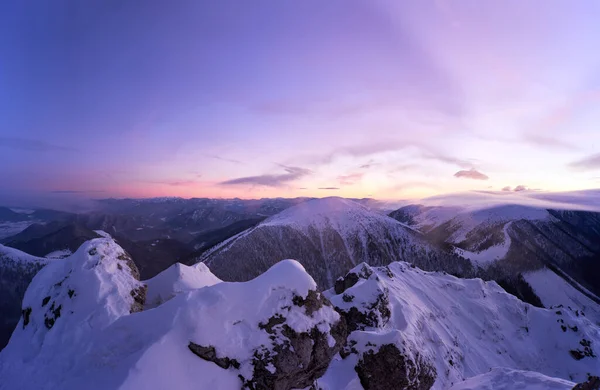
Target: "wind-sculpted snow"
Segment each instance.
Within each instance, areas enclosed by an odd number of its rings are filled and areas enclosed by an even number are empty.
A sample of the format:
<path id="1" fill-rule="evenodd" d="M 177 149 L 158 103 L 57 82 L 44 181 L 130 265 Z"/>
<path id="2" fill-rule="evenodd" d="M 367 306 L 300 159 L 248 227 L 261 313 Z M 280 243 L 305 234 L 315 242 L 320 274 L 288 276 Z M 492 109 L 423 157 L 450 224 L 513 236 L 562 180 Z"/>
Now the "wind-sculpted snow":
<path id="1" fill-rule="evenodd" d="M 419 233 L 391 218 L 373 211 L 356 202 L 340 198 L 325 198 L 307 201 L 287 209 L 205 253 L 199 260 L 206 263 L 217 276 L 224 280 L 243 281 L 255 277 L 283 258 L 297 258 L 322 289 L 331 287 L 336 279 L 361 262 L 377 266 L 400 260 L 412 262 L 422 268 L 432 270 L 443 270 L 455 274 L 473 276 L 473 268 L 468 260 L 430 244 Z"/>
<path id="2" fill-rule="evenodd" d="M 221 282 L 221 280 L 214 276 L 203 263 L 199 263 L 193 266 L 187 266 L 180 263 L 176 263 L 153 278 L 144 282 L 148 287 L 147 291 L 146 308 L 152 308 L 158 306 L 181 293 L 204 287 L 213 285 Z"/>
<path id="3" fill-rule="evenodd" d="M 517 389 L 538 390 L 572 390 L 576 383 L 563 379 L 550 377 L 534 372 L 508 369 L 506 368 L 493 368 L 490 372 L 473 377 L 450 388 L 450 390 L 513 390 Z"/>
<path id="4" fill-rule="evenodd" d="M 137 280 L 137 272 L 124 251 L 110 239 L 97 239 L 89 242 L 69 258 L 57 261 L 44 269 L 33 280 L 24 299 L 22 317 L 7 348 L 0 353 L 0 389 L 241 389 L 286 389 L 308 387 L 325 372 L 333 356 L 340 351 L 346 340 L 346 324 L 324 296 L 316 291 L 316 284 L 299 263 L 292 260 L 281 261 L 257 278 L 245 283 L 221 283 L 201 264 L 198 268 L 176 267 L 158 276 L 150 285 L 171 298 L 151 310 L 138 312 L 144 303 L 145 286 Z"/>
<path id="5" fill-rule="evenodd" d="M 494 282 L 485 282 L 480 279 L 459 279 L 446 274 L 424 272 L 406 263 L 393 263 L 386 267 L 370 267 L 365 264 L 358 266 L 336 284 L 335 288 L 326 292 L 332 303 L 348 322 L 348 329 L 354 331 L 349 335 L 347 346 L 333 362 L 319 384 L 324 389 L 354 389 L 359 382 L 366 389 L 398 389 L 391 382 L 387 388 L 381 377 L 394 377 L 409 388 L 423 388 L 446 389 L 471 377 L 486 373 L 494 367 L 504 367 L 515 370 L 535 371 L 548 376 L 577 382 L 586 380 L 588 375 L 597 373 L 600 368 L 598 353 L 600 342 L 600 328 L 589 320 L 582 312 L 564 307 L 550 310 L 533 307 L 508 294 Z"/>

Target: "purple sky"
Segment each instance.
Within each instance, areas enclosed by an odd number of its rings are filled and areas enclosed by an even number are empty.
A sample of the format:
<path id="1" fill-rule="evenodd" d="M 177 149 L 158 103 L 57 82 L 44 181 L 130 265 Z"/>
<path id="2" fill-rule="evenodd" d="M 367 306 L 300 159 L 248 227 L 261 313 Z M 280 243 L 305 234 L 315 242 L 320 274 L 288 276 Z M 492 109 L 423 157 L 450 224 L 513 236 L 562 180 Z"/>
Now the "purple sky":
<path id="1" fill-rule="evenodd" d="M 595 0 L 507 0 L 499 2 L 455 0 L 370 1 L 182 1 L 34 1 L 0 4 L 0 160 L 0 198 L 51 194 L 55 196 L 212 196 L 216 197 L 321 196 L 332 195 L 389 198 L 411 198 L 457 191 L 523 187 L 555 191 L 599 187 L 600 175 L 600 2 Z"/>

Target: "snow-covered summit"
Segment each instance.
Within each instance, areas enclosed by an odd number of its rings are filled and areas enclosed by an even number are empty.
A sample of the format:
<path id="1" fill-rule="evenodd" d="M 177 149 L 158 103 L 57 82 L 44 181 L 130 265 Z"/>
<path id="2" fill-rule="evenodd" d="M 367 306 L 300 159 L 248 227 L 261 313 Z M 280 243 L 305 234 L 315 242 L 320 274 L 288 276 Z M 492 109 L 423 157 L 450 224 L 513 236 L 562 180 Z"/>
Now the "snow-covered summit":
<path id="1" fill-rule="evenodd" d="M 71 257 L 57 261 L 37 275 L 28 289 L 23 305 L 23 316 L 8 346 L 0 354 L 0 389 L 184 389 L 283 389 L 307 387 L 326 370 L 330 359 L 342 348 L 346 335 L 344 323 L 328 301 L 316 289 L 316 283 L 296 260 L 281 261 L 257 278 L 245 283 L 219 282 L 204 265 L 192 267 L 175 266 L 153 281 L 185 281 L 190 288 L 152 309 L 138 313 L 143 303 L 145 286 L 139 282 L 122 249 L 110 239 L 96 239 L 86 244 Z M 201 288 L 191 288 L 194 282 Z"/>
<path id="2" fill-rule="evenodd" d="M 140 303 L 144 300 L 145 286 L 139 282 L 139 273 L 131 258 L 112 239 L 93 239 L 82 245 L 74 254 L 67 258 L 52 261 L 35 276 L 25 294 L 22 304 L 22 316 L 4 353 L 16 359 L 52 359 L 58 349 L 70 344 L 85 340 L 90 333 L 98 331 L 108 326 L 121 317 L 142 309 Z"/>
<path id="3" fill-rule="evenodd" d="M 298 259 L 322 288 L 331 287 L 336 279 L 361 262 L 373 265 L 384 265 L 397 260 L 410 261 L 426 269 L 441 269 L 457 274 L 468 275 L 472 268 L 471 264 L 466 260 L 426 242 L 420 234 L 402 223 L 351 200 L 332 197 L 320 199 L 311 199 L 287 209 L 204 253 L 199 260 L 206 263 L 217 276 L 224 280 L 243 281 L 253 278 L 284 257 Z"/>
<path id="4" fill-rule="evenodd" d="M 311 226 L 318 228 L 323 228 L 327 226 L 332 226 L 338 229 L 346 229 L 354 227 L 357 223 L 362 224 L 367 224 L 377 222 L 385 222 L 393 224 L 397 222 L 384 215 L 374 212 L 367 207 L 357 202 L 339 197 L 326 197 L 328 198 L 311 199 L 297 205 L 291 207 L 269 218 L 261 223 L 262 226 L 294 226 L 305 229 Z"/>
<path id="5" fill-rule="evenodd" d="M 187 266 L 180 263 L 176 263 L 171 266 L 154 277 L 144 282 L 147 286 L 146 308 L 152 308 L 158 306 L 181 293 L 216 284 L 222 281 L 212 274 L 206 265 L 199 263 L 193 266 Z"/>

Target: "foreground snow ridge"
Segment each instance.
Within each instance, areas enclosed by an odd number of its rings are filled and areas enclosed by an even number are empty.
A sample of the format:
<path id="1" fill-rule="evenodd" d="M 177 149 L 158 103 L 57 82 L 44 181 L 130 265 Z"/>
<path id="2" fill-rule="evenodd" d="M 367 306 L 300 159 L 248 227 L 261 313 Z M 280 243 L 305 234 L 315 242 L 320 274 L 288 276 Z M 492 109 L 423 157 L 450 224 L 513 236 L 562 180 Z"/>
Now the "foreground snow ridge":
<path id="1" fill-rule="evenodd" d="M 0 354 L 0 389 L 275 389 L 279 390 L 312 388 L 325 390 L 356 389 L 510 389 L 509 383 L 518 383 L 529 388 L 566 389 L 599 371 L 600 363 L 596 354 L 600 331 L 583 313 L 565 308 L 549 310 L 532 307 L 505 293 L 496 283 L 421 271 L 407 263 L 397 262 L 383 268 L 361 264 L 336 281 L 334 289 L 319 294 L 316 283 L 297 260 L 281 260 L 255 279 L 243 283 L 221 282 L 203 263 L 190 267 L 176 264 L 147 282 L 140 282 L 138 271 L 128 255 L 110 237 L 89 241 L 69 258 L 53 260 L 34 278 L 24 298 L 22 317 L 8 345 Z"/>

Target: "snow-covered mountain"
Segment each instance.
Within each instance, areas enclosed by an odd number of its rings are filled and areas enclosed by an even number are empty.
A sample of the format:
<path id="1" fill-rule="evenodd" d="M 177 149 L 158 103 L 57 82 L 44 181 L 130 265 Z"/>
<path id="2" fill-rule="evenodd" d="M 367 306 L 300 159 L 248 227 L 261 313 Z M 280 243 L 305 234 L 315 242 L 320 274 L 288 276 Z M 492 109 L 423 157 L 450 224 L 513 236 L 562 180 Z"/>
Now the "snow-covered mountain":
<path id="1" fill-rule="evenodd" d="M 27 254 L 16 249 L 0 245 L 0 350 L 5 346 L 21 314 L 21 301 L 29 284 L 37 272 L 47 264 L 49 260 L 44 258 L 36 257 Z"/>
<path id="2" fill-rule="evenodd" d="M 511 370 L 535 371 L 549 377 L 561 378 L 563 385 L 569 381 L 585 381 L 589 374 L 597 374 L 600 369 L 600 360 L 597 356 L 597 347 L 600 342 L 600 327 L 588 319 L 585 313 L 564 307 L 551 309 L 538 308 L 524 303 L 506 292 L 494 282 L 485 282 L 480 279 L 460 279 L 446 274 L 425 272 L 406 263 L 393 263 L 386 267 L 370 267 L 365 264 L 356 267 L 345 277 L 337 281 L 334 288 L 325 293 L 339 312 L 346 318 L 350 332 L 346 348 L 334 359 L 327 372 L 318 382 L 323 389 L 354 389 L 360 383 L 365 388 L 384 388 L 383 383 L 397 383 L 399 388 L 422 388 L 447 389 L 469 378 L 486 373 L 496 366 L 511 369 L 495 374 L 504 377 Z M 512 378 L 494 378 L 499 383 L 511 384 Z M 479 388 L 466 386 L 456 388 Z"/>
<path id="3" fill-rule="evenodd" d="M 474 274 L 470 262 L 425 240 L 419 232 L 389 217 L 351 200 L 335 197 L 309 200 L 287 209 L 267 219 L 256 226 L 237 235 L 204 253 L 198 260 L 206 263 L 217 276 L 225 280 L 244 281 L 255 277 L 283 258 L 297 258 L 320 286 L 331 287 L 336 279 L 361 262 L 366 262 L 372 265 L 385 265 L 393 261 L 409 261 L 427 270 L 444 270 L 451 273 L 468 276 Z"/>
<path id="4" fill-rule="evenodd" d="M 326 370 L 330 360 L 341 349 L 347 335 L 345 323 L 322 294 L 316 292 L 316 284 L 297 261 L 281 261 L 259 277 L 246 283 L 221 283 L 205 268 L 176 268 L 156 277 L 149 287 L 164 291 L 184 283 L 191 290 L 171 289 L 177 295 L 155 308 L 141 312 L 146 296 L 146 286 L 138 280 L 137 270 L 124 251 L 111 239 L 90 240 L 69 258 L 52 262 L 34 277 L 23 302 L 23 315 L 8 345 L 0 354 L 0 389 L 223 389 L 286 389 L 307 387 Z"/>
<path id="5" fill-rule="evenodd" d="M 372 267 L 363 263 L 335 282 L 334 288 L 323 293 L 299 262 L 290 259 L 278 262 L 257 278 L 243 283 L 220 282 L 202 263 L 194 267 L 174 266 L 146 282 L 139 282 L 139 274 L 129 256 L 110 237 L 89 241 L 71 256 L 50 262 L 34 278 L 24 297 L 21 318 L 7 347 L 0 353 L 0 389 L 219 389 L 274 389 L 317 388 L 325 390 L 438 389 L 510 388 L 510 382 L 546 388 L 567 389 L 600 369 L 597 347 L 600 342 L 600 328 L 589 320 L 585 313 L 567 308 L 541 309 L 523 303 L 494 283 L 475 279 L 461 279 L 442 273 L 425 272 L 405 262 L 394 262 L 385 267 Z M 161 297 L 148 306 L 149 296 Z"/>
<path id="6" fill-rule="evenodd" d="M 475 201 L 472 205 L 459 205 L 455 198 L 451 204 L 445 205 L 439 201 L 434 205 L 412 205 L 403 207 L 391 213 L 390 216 L 422 232 L 431 242 L 455 245 L 455 252 L 488 271 L 489 278 L 500 279 L 531 275 L 538 271 L 549 270 L 589 300 L 600 304 L 600 280 L 596 276 L 600 271 L 600 212 L 582 210 L 589 202 L 582 205 L 549 203 L 545 200 L 541 205 L 533 202 L 501 204 L 498 199 L 490 204 Z M 536 293 L 543 302 L 555 300 L 556 293 L 549 284 L 545 289 L 543 284 L 537 283 Z M 571 209 L 551 209 L 546 206 L 563 206 Z"/>

